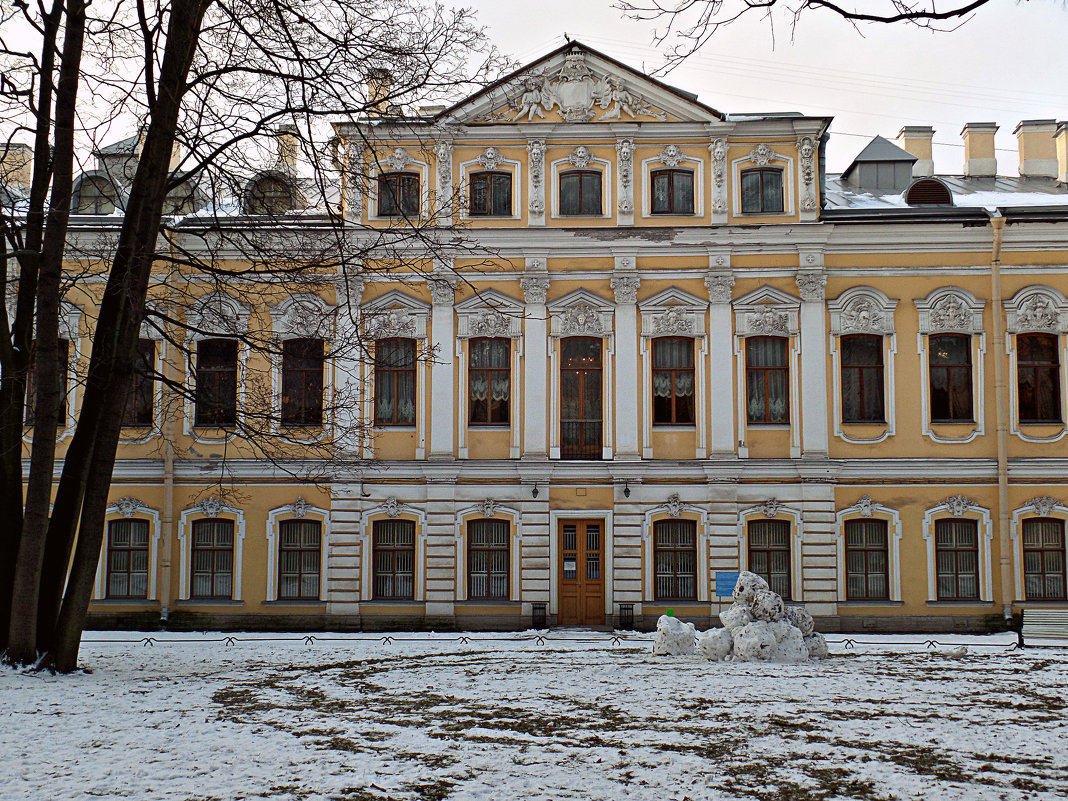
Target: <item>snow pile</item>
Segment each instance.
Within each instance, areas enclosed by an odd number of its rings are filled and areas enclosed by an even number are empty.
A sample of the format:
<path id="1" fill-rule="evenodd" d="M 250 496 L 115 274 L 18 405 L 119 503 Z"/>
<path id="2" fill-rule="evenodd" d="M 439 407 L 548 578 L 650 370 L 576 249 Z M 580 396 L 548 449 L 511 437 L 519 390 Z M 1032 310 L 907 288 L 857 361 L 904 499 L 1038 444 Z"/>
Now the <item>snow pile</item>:
<path id="1" fill-rule="evenodd" d="M 696 653 L 695 639 L 696 633 L 694 623 L 684 623 L 676 618 L 663 614 L 658 620 L 652 654 L 691 655 Z"/>

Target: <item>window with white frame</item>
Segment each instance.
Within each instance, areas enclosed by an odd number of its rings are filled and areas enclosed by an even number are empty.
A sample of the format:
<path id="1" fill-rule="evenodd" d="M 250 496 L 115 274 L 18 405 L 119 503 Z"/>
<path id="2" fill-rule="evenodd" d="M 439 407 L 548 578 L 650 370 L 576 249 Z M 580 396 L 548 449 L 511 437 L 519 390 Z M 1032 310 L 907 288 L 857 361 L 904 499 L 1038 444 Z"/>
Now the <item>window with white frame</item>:
<path id="1" fill-rule="evenodd" d="M 1068 601 L 1068 588 L 1066 574 L 1065 521 L 1057 518 L 1027 518 L 1022 521 L 1022 548 L 1025 598 L 1029 601 Z"/>
<path id="2" fill-rule="evenodd" d="M 148 599 L 149 577 L 150 525 L 148 521 L 137 519 L 109 520 L 108 527 L 106 561 L 105 594 L 108 599 Z"/>
<path id="3" fill-rule="evenodd" d="M 319 600 L 320 592 L 322 553 L 322 524 L 319 520 L 294 519 L 280 521 L 278 540 L 278 600 Z"/>

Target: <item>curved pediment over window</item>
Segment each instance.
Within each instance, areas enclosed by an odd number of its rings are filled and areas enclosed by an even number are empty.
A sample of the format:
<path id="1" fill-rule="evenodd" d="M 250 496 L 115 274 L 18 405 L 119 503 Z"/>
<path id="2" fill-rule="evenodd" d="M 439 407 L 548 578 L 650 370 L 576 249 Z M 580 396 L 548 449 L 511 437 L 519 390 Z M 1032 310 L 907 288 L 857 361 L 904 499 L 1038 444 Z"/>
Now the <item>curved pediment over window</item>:
<path id="1" fill-rule="evenodd" d="M 982 315 L 986 300 L 978 299 L 969 291 L 958 287 L 944 287 L 932 291 L 926 298 L 914 301 L 919 311 L 919 320 L 920 332 L 924 334 L 944 333 L 983 334 Z"/>
<path id="2" fill-rule="evenodd" d="M 837 298 L 827 303 L 831 321 L 831 333 L 839 335 L 858 334 L 874 334 L 878 335 L 894 333 L 894 311 L 899 301 L 887 297 L 884 293 L 874 287 L 862 286 L 849 288 Z"/>
<path id="3" fill-rule="evenodd" d="M 1033 285 L 1020 290 L 1009 300 L 1005 302 L 1008 332 L 1015 333 L 1043 332 L 1050 333 L 1068 333 L 1068 301 L 1060 291 L 1052 287 Z"/>

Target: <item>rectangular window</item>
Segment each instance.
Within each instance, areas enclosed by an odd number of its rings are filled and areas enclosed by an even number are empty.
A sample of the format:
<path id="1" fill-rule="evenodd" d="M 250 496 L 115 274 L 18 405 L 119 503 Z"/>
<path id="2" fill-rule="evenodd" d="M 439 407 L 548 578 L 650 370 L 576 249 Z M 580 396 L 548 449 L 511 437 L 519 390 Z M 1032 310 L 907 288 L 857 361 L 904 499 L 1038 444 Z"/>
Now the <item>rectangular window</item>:
<path id="1" fill-rule="evenodd" d="M 154 382 L 156 343 L 151 340 L 139 339 L 135 359 L 135 367 L 129 391 L 123 419 L 123 427 L 140 427 L 151 426 L 154 421 Z"/>
<path id="2" fill-rule="evenodd" d="M 492 425 L 507 426 L 509 422 L 510 376 L 509 360 L 511 344 L 509 339 L 478 338 L 470 340 L 470 364 L 468 385 L 469 399 L 469 422 L 473 425 Z"/>
<path id="3" fill-rule="evenodd" d="M 654 522 L 655 600 L 697 600 L 697 553 L 696 522 L 692 520 L 674 519 Z"/>
<path id="4" fill-rule="evenodd" d="M 752 520 L 748 524 L 748 569 L 764 578 L 768 583 L 771 590 L 786 600 L 791 599 L 791 568 L 790 523 L 785 520 Z"/>
<path id="5" fill-rule="evenodd" d="M 510 173 L 491 171 L 480 171 L 470 175 L 470 197 L 468 213 L 472 216 L 511 216 L 512 212 L 511 194 L 512 190 L 512 177 Z"/>
<path id="6" fill-rule="evenodd" d="M 232 599 L 234 566 L 234 521 L 219 519 L 205 519 L 192 522 L 192 546 L 191 599 Z"/>
<path id="7" fill-rule="evenodd" d="M 757 169 L 755 170 L 746 170 L 741 173 L 741 195 L 742 213 L 782 213 L 784 209 L 783 186 L 783 174 L 781 169 Z"/>
<path id="8" fill-rule="evenodd" d="M 661 338 L 653 341 L 653 359 L 652 388 L 653 424 L 658 425 L 692 425 L 695 421 L 695 395 L 694 340 L 686 338 Z"/>
<path id="9" fill-rule="evenodd" d="M 670 214 L 681 215 L 694 213 L 694 175 L 692 171 L 667 169 L 654 171 L 651 175 L 652 189 L 652 206 L 651 210 L 653 214 Z"/>
<path id="10" fill-rule="evenodd" d="M 1061 423 L 1060 373 L 1058 339 L 1055 334 L 1017 334 L 1017 368 L 1019 419 L 1021 423 L 1054 424 Z"/>
<path id="11" fill-rule="evenodd" d="M 279 555 L 279 575 L 278 596 L 279 600 L 320 600 L 321 534 L 321 525 L 320 521 L 300 520 L 289 520 L 280 522 Z"/>
<path id="12" fill-rule="evenodd" d="M 68 340 L 60 339 L 57 341 L 58 351 L 58 361 L 61 366 L 60 375 L 60 403 L 58 417 L 58 426 L 60 430 L 67 427 L 67 401 L 69 390 L 69 374 L 70 344 Z M 30 426 L 34 425 L 36 398 L 36 361 L 35 357 L 36 349 L 36 342 L 31 342 L 26 384 L 27 390 L 24 421 L 25 425 Z"/>
<path id="13" fill-rule="evenodd" d="M 415 522 L 408 520 L 382 520 L 373 522 L 373 595 L 376 600 L 413 600 L 415 581 Z"/>
<path id="14" fill-rule="evenodd" d="M 747 419 L 750 424 L 781 424 L 789 422 L 789 376 L 787 339 L 778 337 L 748 337 L 746 341 Z"/>
<path id="15" fill-rule="evenodd" d="M 381 426 L 410 426 L 415 424 L 416 404 L 416 370 L 415 339 L 382 339 L 375 342 L 375 424 Z"/>
<path id="16" fill-rule="evenodd" d="M 969 422 L 973 421 L 971 350 L 971 335 L 938 335 L 929 337 L 930 363 L 930 399 L 931 421 L 937 423 Z"/>
<path id="17" fill-rule="evenodd" d="M 233 339 L 204 339 L 197 343 L 195 406 L 195 426 L 232 426 L 236 423 L 238 358 L 238 342 Z"/>
<path id="18" fill-rule="evenodd" d="M 594 338 L 568 338 L 561 341 L 561 459 L 602 459 L 602 340 Z"/>
<path id="19" fill-rule="evenodd" d="M 966 519 L 944 519 L 936 521 L 935 540 L 937 582 L 937 600 L 979 600 L 979 558 L 977 521 Z"/>
<path id="20" fill-rule="evenodd" d="M 378 180 L 378 216 L 396 216 L 419 217 L 420 204 L 419 175 L 412 173 L 388 173 L 380 176 Z"/>
<path id="21" fill-rule="evenodd" d="M 320 339 L 290 339 L 283 342 L 282 351 L 282 378 L 281 423 L 285 426 L 302 426 L 321 427 L 323 420 L 324 360 L 324 342 Z"/>
<path id="22" fill-rule="evenodd" d="M 889 566 L 887 521 L 875 519 L 858 519 L 845 522 L 846 596 L 848 601 L 879 600 L 889 600 Z"/>
<path id="23" fill-rule="evenodd" d="M 468 523 L 468 551 L 467 556 L 468 578 L 468 599 L 473 600 L 506 600 L 510 597 L 509 590 L 510 559 L 509 542 L 509 525 L 505 520 L 474 520 Z"/>
<path id="24" fill-rule="evenodd" d="M 883 337 L 868 335 L 848 335 L 840 337 L 841 357 L 842 404 L 842 418 L 845 423 L 885 423 L 884 398 Z"/>
<path id="25" fill-rule="evenodd" d="M 148 599 L 149 522 L 142 520 L 124 519 L 110 521 L 108 525 L 106 594 L 108 598 L 125 599 Z"/>
<path id="26" fill-rule="evenodd" d="M 1058 519 L 1038 518 L 1024 520 L 1022 525 L 1025 596 L 1027 600 L 1068 600 L 1066 593 L 1065 521 Z"/>
<path id="27" fill-rule="evenodd" d="M 573 170 L 559 174 L 559 204 L 561 216 L 602 216 L 602 197 L 601 186 L 602 176 L 599 171 L 585 170 Z"/>

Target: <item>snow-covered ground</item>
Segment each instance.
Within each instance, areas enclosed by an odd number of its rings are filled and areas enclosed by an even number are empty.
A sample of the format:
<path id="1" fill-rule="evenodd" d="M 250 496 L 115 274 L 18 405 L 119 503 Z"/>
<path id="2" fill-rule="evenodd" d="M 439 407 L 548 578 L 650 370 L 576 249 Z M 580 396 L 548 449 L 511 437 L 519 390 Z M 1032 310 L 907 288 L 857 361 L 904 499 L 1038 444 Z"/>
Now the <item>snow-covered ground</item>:
<path id="1" fill-rule="evenodd" d="M 228 646 L 220 634 L 145 634 L 90 632 L 82 660 L 93 672 L 64 677 L 0 669 L 0 799 L 43 801 L 78 799 L 269 799 L 394 800 L 692 799 L 1045 799 L 1068 795 L 1068 649 L 1009 650 L 1013 637 L 936 637 L 941 643 L 971 643 L 967 657 L 900 643 L 927 638 L 856 635 L 869 644 L 845 648 L 842 635 L 831 635 L 831 659 L 809 664 L 709 663 L 698 657 L 653 657 L 650 635 L 615 642 L 610 635 L 555 631 L 545 640 L 479 634 L 462 643 L 453 635 L 402 634 L 390 641 L 339 635 L 329 639 L 248 642 L 251 634 Z M 103 640 L 136 640 L 145 635 L 159 640 L 148 646 Z"/>

